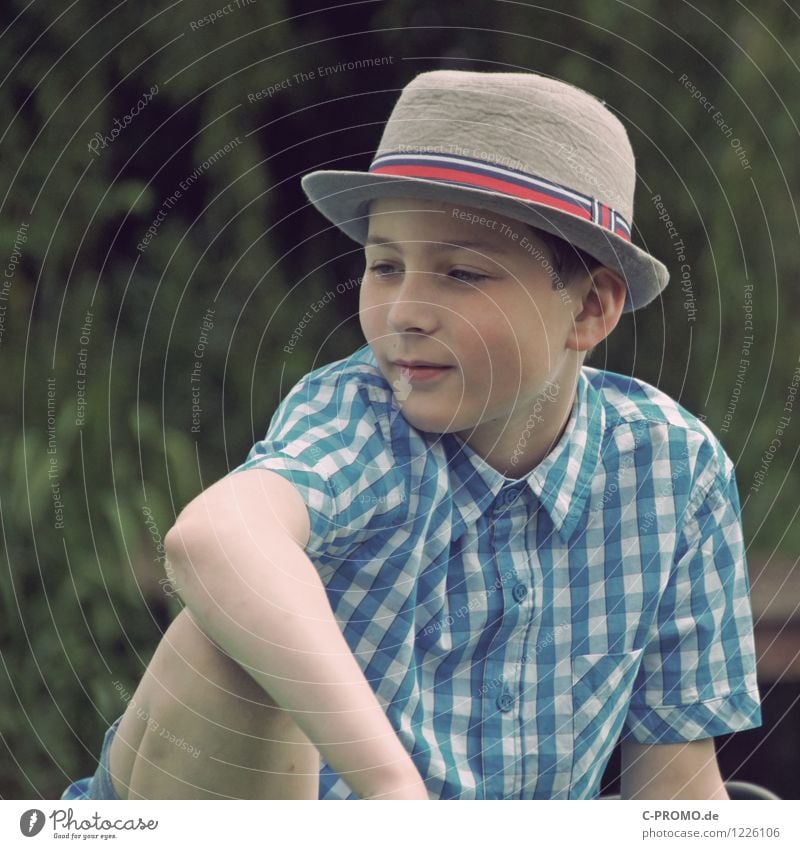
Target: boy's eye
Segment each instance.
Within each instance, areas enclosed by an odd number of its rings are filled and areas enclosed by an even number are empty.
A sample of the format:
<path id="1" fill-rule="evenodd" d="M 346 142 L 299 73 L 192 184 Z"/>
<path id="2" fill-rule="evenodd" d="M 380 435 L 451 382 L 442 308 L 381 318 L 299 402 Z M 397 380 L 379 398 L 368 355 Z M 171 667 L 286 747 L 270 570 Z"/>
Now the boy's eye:
<path id="1" fill-rule="evenodd" d="M 396 266 L 386 263 L 377 263 L 372 266 L 370 270 L 378 276 L 387 276 L 397 272 Z"/>
<path id="2" fill-rule="evenodd" d="M 453 269 L 448 276 L 454 277 L 462 282 L 473 284 L 481 281 L 487 279 L 486 275 L 468 271 L 464 269 Z M 379 277 L 386 277 L 391 275 L 400 273 L 398 267 L 389 263 L 375 263 L 370 270 Z"/>
<path id="3" fill-rule="evenodd" d="M 450 276 L 460 275 L 464 283 L 477 283 L 488 278 L 484 275 L 475 272 L 471 272 L 463 269 L 455 269 L 450 272 Z"/>

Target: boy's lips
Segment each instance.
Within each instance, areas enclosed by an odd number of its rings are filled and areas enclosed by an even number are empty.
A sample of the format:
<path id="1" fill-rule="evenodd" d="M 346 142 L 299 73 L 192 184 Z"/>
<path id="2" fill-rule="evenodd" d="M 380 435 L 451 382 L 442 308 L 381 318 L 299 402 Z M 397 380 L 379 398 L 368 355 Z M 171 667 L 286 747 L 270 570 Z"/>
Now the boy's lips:
<path id="1" fill-rule="evenodd" d="M 415 360 L 398 360 L 391 363 L 400 370 L 402 376 L 409 380 L 419 381 L 422 380 L 431 380 L 445 373 L 453 368 L 452 366 L 436 364 L 429 361 Z"/>
<path id="2" fill-rule="evenodd" d="M 399 359 L 393 362 L 396 366 L 411 368 L 423 367 L 440 368 L 450 368 L 451 366 L 423 360 L 405 360 Z"/>

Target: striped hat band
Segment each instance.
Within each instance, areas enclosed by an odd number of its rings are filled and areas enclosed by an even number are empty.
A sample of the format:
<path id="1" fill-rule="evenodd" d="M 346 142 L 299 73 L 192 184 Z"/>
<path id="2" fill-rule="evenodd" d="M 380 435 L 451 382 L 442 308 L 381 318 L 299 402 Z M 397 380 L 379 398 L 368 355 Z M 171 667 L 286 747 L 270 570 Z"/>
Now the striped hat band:
<path id="1" fill-rule="evenodd" d="M 410 177 L 461 185 L 465 187 L 488 190 L 551 207 L 595 223 L 625 240 L 631 242 L 631 226 L 621 214 L 599 200 L 539 176 L 469 157 L 426 153 L 413 151 L 399 154 L 386 154 L 376 157 L 369 168 L 370 173 Z"/>

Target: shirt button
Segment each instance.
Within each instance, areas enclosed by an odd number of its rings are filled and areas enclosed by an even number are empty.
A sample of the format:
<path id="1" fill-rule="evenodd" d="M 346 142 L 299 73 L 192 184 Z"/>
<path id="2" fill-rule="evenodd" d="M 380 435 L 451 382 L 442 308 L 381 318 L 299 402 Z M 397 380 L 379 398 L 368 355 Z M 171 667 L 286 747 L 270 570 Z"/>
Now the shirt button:
<path id="1" fill-rule="evenodd" d="M 514 598 L 517 602 L 521 602 L 526 596 L 528 592 L 528 588 L 522 583 L 518 583 L 513 587 L 512 594 Z"/>
<path id="2" fill-rule="evenodd" d="M 501 503 L 506 506 L 511 506 L 517 499 L 519 494 L 517 490 L 513 489 L 506 489 L 501 495 Z"/>
<path id="3" fill-rule="evenodd" d="M 505 692 L 497 698 L 496 703 L 498 708 L 503 712 L 508 712 L 512 710 L 514 699 L 509 692 Z"/>

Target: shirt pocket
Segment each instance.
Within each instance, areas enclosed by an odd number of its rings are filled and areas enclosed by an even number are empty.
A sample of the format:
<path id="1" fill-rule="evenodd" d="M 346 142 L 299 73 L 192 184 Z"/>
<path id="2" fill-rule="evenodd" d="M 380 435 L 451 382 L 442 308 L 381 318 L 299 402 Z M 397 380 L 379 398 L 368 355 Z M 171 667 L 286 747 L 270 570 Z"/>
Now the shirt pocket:
<path id="1" fill-rule="evenodd" d="M 570 783 L 570 798 L 585 798 L 593 796 L 621 732 L 627 713 L 634 682 L 640 665 L 643 649 L 607 654 L 601 653 L 578 655 L 571 658 L 572 690 L 572 722 L 573 746 L 572 773 Z"/>

